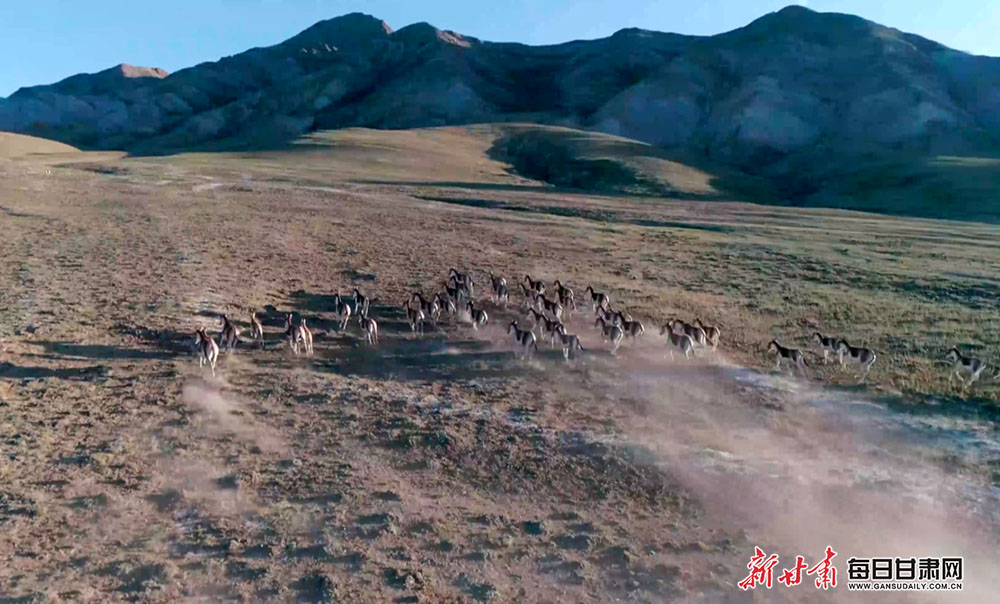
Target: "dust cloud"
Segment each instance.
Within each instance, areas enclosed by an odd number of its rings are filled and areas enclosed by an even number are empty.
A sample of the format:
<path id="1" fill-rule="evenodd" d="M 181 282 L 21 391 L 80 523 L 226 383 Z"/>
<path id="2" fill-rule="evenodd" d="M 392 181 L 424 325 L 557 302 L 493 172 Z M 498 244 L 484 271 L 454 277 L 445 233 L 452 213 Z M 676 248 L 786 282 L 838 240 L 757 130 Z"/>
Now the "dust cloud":
<path id="1" fill-rule="evenodd" d="M 182 402 L 202 417 L 202 428 L 210 432 L 223 433 L 230 433 L 267 451 L 277 452 L 284 449 L 285 445 L 279 438 L 256 426 L 244 416 L 244 411 L 239 403 L 225 396 L 218 390 L 207 385 L 190 383 L 183 387 L 181 395 Z"/>
<path id="2" fill-rule="evenodd" d="M 703 350 L 702 359 L 691 362 L 669 362 L 648 341 L 623 352 L 621 360 L 590 359 L 585 388 L 600 392 L 609 404 L 639 405 L 639 412 L 625 415 L 626 439 L 650 451 L 655 464 L 693 493 L 707 514 L 704 522 L 747 534 L 747 561 L 756 545 L 788 562 L 802 554 L 807 561 L 820 559 L 827 544 L 839 553 L 835 561 L 846 583 L 847 558 L 853 557 L 965 557 L 964 588 L 960 596 L 946 592 L 868 594 L 873 601 L 942 602 L 994 602 L 999 585 L 994 570 L 1000 563 L 1000 494 L 975 475 L 949 471 L 930 454 L 925 432 L 875 402 L 794 379 L 756 373 L 710 357 Z M 827 597 L 848 601 L 854 596 L 840 588 Z M 956 440 L 953 455 L 962 455 L 962 443 Z M 579 389 L 570 377 L 561 386 Z"/>

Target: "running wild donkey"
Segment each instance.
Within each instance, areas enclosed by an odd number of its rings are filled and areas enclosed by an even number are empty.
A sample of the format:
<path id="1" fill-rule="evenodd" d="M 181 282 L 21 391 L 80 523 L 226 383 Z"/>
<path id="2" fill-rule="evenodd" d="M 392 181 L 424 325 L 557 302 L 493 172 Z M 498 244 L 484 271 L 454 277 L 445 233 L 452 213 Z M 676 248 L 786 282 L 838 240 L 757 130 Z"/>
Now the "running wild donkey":
<path id="1" fill-rule="evenodd" d="M 410 304 L 412 300 L 407 300 L 403 305 L 407 318 L 408 323 L 412 331 L 410 332 L 423 334 L 424 330 L 425 314 L 420 308 L 411 308 Z"/>
<path id="2" fill-rule="evenodd" d="M 488 315 L 486 311 L 482 309 L 475 309 L 471 300 L 466 303 L 466 307 L 471 319 L 473 328 L 478 330 L 479 326 L 485 326 L 488 321 Z"/>
<path id="3" fill-rule="evenodd" d="M 706 346 L 708 342 L 706 331 L 702 328 L 677 319 L 671 319 L 667 324 L 671 331 L 689 336 L 693 342 L 702 346 Z"/>
<path id="4" fill-rule="evenodd" d="M 311 332 L 308 328 L 306 323 L 306 319 L 302 318 L 298 325 L 294 325 L 292 314 L 286 314 L 286 329 L 285 333 L 289 340 L 290 348 L 296 356 L 303 350 L 307 355 L 313 355 L 313 340 Z"/>
<path id="5" fill-rule="evenodd" d="M 525 359 L 530 358 L 537 349 L 536 339 L 534 333 L 530 330 L 522 330 L 518 328 L 516 321 L 511 321 L 508 327 L 508 333 L 513 334 L 515 341 L 521 350 L 521 357 Z"/>
<path id="6" fill-rule="evenodd" d="M 454 268 L 449 269 L 449 281 L 454 281 L 458 290 L 470 300 L 474 294 L 474 285 L 469 273 L 460 272 Z"/>
<path id="7" fill-rule="evenodd" d="M 617 350 L 621 344 L 624 334 L 621 328 L 614 324 L 606 322 L 603 317 L 596 317 L 594 326 L 599 328 L 601 334 L 604 341 L 610 343 L 612 347 L 610 351 L 612 355 L 616 354 Z"/>
<path id="8" fill-rule="evenodd" d="M 823 362 L 825 366 L 829 361 L 829 357 L 833 354 L 837 354 L 839 342 L 836 337 L 826 336 L 816 331 L 813 335 L 814 340 L 820 347 L 823 354 Z"/>
<path id="9" fill-rule="evenodd" d="M 556 280 L 554 284 L 556 288 L 557 297 L 559 302 L 568 312 L 576 309 L 575 295 L 572 289 L 564 285 L 560 280 Z"/>
<path id="10" fill-rule="evenodd" d="M 565 360 L 568 362 L 571 357 L 576 358 L 578 353 L 582 353 L 584 350 L 581 345 L 577 335 L 568 334 L 564 325 L 560 323 L 557 327 L 557 334 L 560 340 Z"/>
<path id="11" fill-rule="evenodd" d="M 669 350 L 669 356 L 673 359 L 675 349 L 683 354 L 686 359 L 690 359 L 694 346 L 692 338 L 685 334 L 676 333 L 669 323 L 661 326 L 660 331 L 661 336 L 665 334 L 668 336 Z"/>
<path id="12" fill-rule="evenodd" d="M 546 291 L 545 283 L 541 280 L 533 280 L 529 275 L 525 275 L 524 281 L 528 286 L 529 289 L 537 294 L 544 295 Z"/>
<path id="13" fill-rule="evenodd" d="M 340 331 L 344 331 L 346 329 L 352 313 L 350 304 L 345 301 L 338 292 L 334 297 L 334 313 L 340 324 Z"/>
<path id="14" fill-rule="evenodd" d="M 593 307 L 593 311 L 596 313 L 598 308 L 607 308 L 610 304 L 610 298 L 607 294 L 596 292 L 590 285 L 585 289 L 585 294 L 589 296 Z"/>
<path id="15" fill-rule="evenodd" d="M 859 365 L 863 372 L 859 381 L 863 382 L 866 378 L 870 370 L 876 359 L 876 353 L 868 348 L 851 346 L 845 339 L 841 339 L 838 343 L 837 348 L 840 363 L 843 368 L 845 357 L 853 363 Z"/>
<path id="16" fill-rule="evenodd" d="M 258 318 L 255 311 L 251 310 L 250 315 L 251 337 L 259 342 L 261 348 L 263 348 L 263 328 L 262 324 Z"/>
<path id="17" fill-rule="evenodd" d="M 457 313 L 457 308 L 454 301 L 448 296 L 439 293 L 434 296 L 440 310 L 446 311 L 449 315 L 453 315 Z"/>
<path id="18" fill-rule="evenodd" d="M 535 327 L 541 327 L 540 335 L 549 337 L 550 346 L 554 348 L 555 339 L 559 328 L 564 325 L 558 320 L 549 319 L 545 314 L 537 312 L 534 308 L 529 308 L 527 312 L 527 318 L 530 319 Z"/>
<path id="19" fill-rule="evenodd" d="M 201 327 L 196 330 L 196 336 L 195 343 L 199 359 L 199 367 L 203 367 L 206 361 L 210 366 L 213 376 L 215 375 L 215 368 L 219 352 L 219 347 L 211 336 L 208 335 L 204 327 Z"/>
<path id="20" fill-rule="evenodd" d="M 713 351 L 717 349 L 721 335 L 721 331 L 718 327 L 704 324 L 699 317 L 694 320 L 694 326 L 702 329 L 706 335 L 707 341 L 711 346 Z"/>
<path id="21" fill-rule="evenodd" d="M 234 349 L 239 340 L 240 335 L 240 331 L 236 325 L 231 322 L 226 314 L 221 314 L 222 327 L 220 335 L 220 343 L 222 347 L 226 348 L 230 354 Z"/>
<path id="22" fill-rule="evenodd" d="M 496 304 L 505 308 L 509 300 L 509 293 L 506 279 L 504 277 L 494 275 L 490 270 L 488 274 L 491 284 L 492 293 L 491 296 L 491 300 Z"/>
<path id="23" fill-rule="evenodd" d="M 977 358 L 962 355 L 957 348 L 952 348 L 947 354 L 945 359 L 952 364 L 952 371 L 949 375 L 949 383 L 953 382 L 954 378 L 958 378 L 964 389 L 968 389 L 972 384 L 978 380 L 980 376 L 986 368 L 986 363 Z M 963 374 L 970 376 L 967 381 L 963 378 Z"/>
<path id="24" fill-rule="evenodd" d="M 358 288 L 355 288 L 353 293 L 355 304 L 354 313 L 359 316 L 364 316 L 368 314 L 370 306 L 370 299 L 361 293 Z"/>
<path id="25" fill-rule="evenodd" d="M 359 323 L 364 334 L 367 343 L 372 346 L 377 345 L 379 338 L 378 325 L 376 321 L 366 315 L 358 315 Z"/>
<path id="26" fill-rule="evenodd" d="M 797 349 L 782 346 L 775 340 L 771 340 L 768 345 L 767 351 L 775 355 L 776 359 L 775 370 L 779 369 L 782 362 L 794 367 L 796 371 L 802 373 L 807 365 L 806 365 L 804 357 L 801 351 Z"/>
<path id="27" fill-rule="evenodd" d="M 419 292 L 414 292 L 411 296 L 410 302 L 415 301 L 419 303 L 419 309 L 423 314 L 425 318 L 429 317 L 436 321 L 440 314 L 440 309 L 435 296 L 428 300 Z M 410 307 L 408 303 L 406 307 Z"/>

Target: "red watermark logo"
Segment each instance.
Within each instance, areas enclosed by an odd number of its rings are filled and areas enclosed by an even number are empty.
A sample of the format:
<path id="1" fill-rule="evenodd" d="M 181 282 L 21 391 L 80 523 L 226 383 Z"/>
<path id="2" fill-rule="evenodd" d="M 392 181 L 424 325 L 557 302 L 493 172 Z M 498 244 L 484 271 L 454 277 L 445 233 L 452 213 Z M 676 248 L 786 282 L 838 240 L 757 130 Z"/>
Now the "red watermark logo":
<path id="1" fill-rule="evenodd" d="M 837 586 L 837 571 L 831 560 L 838 554 L 829 545 L 825 551 L 825 557 L 810 569 L 803 556 L 796 556 L 794 567 L 783 569 L 777 581 L 782 584 L 789 587 L 799 585 L 803 580 L 803 573 L 808 576 L 815 575 L 815 585 L 817 589 L 827 589 Z M 778 554 L 772 553 L 769 557 L 763 550 L 755 546 L 755 552 L 746 567 L 751 571 L 738 585 L 741 589 L 746 590 L 754 589 L 759 586 L 763 586 L 769 589 L 773 587 L 773 573 L 780 560 Z"/>

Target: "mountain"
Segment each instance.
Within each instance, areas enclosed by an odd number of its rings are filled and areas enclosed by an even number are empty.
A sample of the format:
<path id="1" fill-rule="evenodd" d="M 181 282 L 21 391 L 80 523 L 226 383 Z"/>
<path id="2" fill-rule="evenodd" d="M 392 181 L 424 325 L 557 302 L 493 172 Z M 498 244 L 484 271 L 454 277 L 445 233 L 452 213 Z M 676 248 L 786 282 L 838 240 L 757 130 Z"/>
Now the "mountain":
<path id="1" fill-rule="evenodd" d="M 700 162 L 769 179 L 779 202 L 879 209 L 878 202 L 860 201 L 857 174 L 878 166 L 924 165 L 941 156 L 989 158 L 1000 153 L 1000 59 L 966 54 L 926 39 L 845 14 L 819 13 L 794 5 L 760 18 L 740 29 L 706 38 L 627 28 L 605 39 L 536 47 L 513 43 L 490 43 L 420 23 L 395 31 L 374 17 L 356 13 L 321 22 L 275 46 L 255 49 L 169 74 L 159 70 L 122 65 L 100 73 L 74 76 L 53 85 L 25 88 L 0 101 L 0 129 L 59 140 L 83 148 L 121 148 L 140 154 L 183 150 L 273 146 L 312 130 L 347 127 L 404 128 L 483 122 L 526 121 L 600 131 L 675 150 Z M 930 183 L 920 194 L 939 195 L 940 202 L 924 200 L 920 213 L 948 216 L 951 199 L 932 171 L 907 172 L 909 181 Z"/>

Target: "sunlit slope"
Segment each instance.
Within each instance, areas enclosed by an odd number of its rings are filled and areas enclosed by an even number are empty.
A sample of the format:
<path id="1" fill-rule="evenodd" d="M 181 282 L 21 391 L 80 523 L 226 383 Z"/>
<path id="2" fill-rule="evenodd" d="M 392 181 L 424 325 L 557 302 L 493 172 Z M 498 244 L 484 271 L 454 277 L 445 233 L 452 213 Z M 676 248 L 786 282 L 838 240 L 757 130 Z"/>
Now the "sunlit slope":
<path id="1" fill-rule="evenodd" d="M 73 153 L 79 151 L 75 147 L 55 141 L 31 136 L 6 132 L 0 132 L 0 158 L 10 159 L 41 155 L 49 155 L 59 153 Z"/>
<path id="2" fill-rule="evenodd" d="M 945 156 L 926 158 L 904 155 L 876 161 L 862 155 L 837 163 L 812 162 L 801 167 L 799 175 L 820 190 L 808 196 L 790 194 L 782 184 L 709 162 L 704 158 L 678 153 L 627 138 L 570 128 L 526 123 L 506 123 L 399 130 L 355 128 L 315 132 L 265 150 L 250 149 L 221 151 L 186 153 L 154 160 L 197 164 L 204 168 L 264 171 L 279 177 L 345 182 L 479 187 L 486 186 L 537 186 L 610 195 L 637 195 L 652 198 L 747 201 L 761 204 L 858 210 L 887 214 L 996 222 L 1000 219 L 1000 158 Z"/>
<path id="3" fill-rule="evenodd" d="M 241 163 L 278 172 L 294 170 L 297 177 L 311 175 L 318 180 L 344 179 L 367 183 L 422 184 L 465 186 L 489 185 L 546 186 L 602 193 L 714 199 L 733 197 L 718 184 L 731 179 L 671 157 L 663 150 L 640 142 L 605 134 L 534 124 L 486 124 L 478 125 L 404 130 L 379 130 L 356 128 L 311 133 L 277 149 L 180 154 L 170 161 L 196 162 L 204 165 Z"/>

